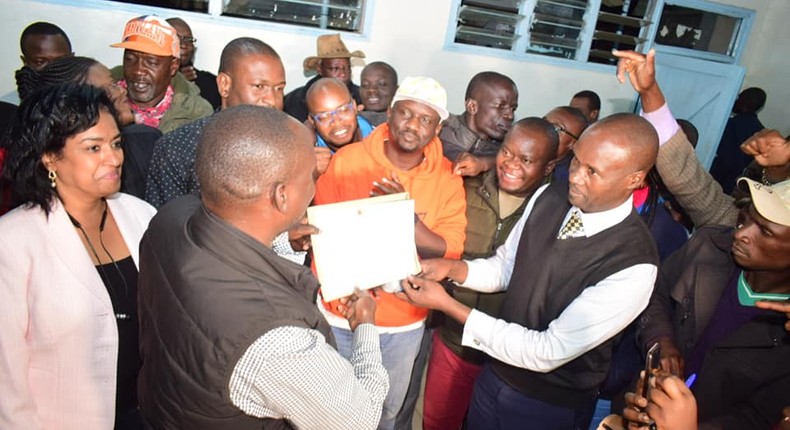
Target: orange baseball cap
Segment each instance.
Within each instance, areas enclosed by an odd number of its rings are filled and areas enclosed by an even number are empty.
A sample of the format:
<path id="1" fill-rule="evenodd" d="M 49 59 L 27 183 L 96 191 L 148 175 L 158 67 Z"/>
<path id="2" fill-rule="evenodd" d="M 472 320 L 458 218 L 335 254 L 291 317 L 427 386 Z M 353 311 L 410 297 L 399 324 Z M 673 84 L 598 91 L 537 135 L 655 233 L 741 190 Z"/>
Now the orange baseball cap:
<path id="1" fill-rule="evenodd" d="M 178 58 L 180 55 L 180 43 L 175 29 L 166 21 L 155 15 L 146 15 L 129 20 L 125 27 L 122 42 L 110 45 L 112 47 L 128 49 L 159 56 L 170 56 Z"/>

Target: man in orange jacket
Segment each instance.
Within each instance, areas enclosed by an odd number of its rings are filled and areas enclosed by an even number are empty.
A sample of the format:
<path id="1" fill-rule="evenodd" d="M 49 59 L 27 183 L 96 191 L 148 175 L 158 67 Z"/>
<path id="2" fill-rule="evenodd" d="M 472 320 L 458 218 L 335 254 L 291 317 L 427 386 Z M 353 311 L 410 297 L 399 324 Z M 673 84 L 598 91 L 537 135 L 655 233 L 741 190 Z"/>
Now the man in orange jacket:
<path id="1" fill-rule="evenodd" d="M 387 123 L 379 126 L 363 141 L 342 147 L 334 156 L 326 171 L 318 180 L 314 204 L 319 205 L 406 191 L 415 202 L 415 237 L 418 253 L 422 258 L 441 257 L 458 259 L 463 249 L 465 234 L 465 195 L 461 178 L 452 174 L 450 161 L 443 157 L 441 143 L 437 136 L 441 128 L 441 121 L 447 118 L 446 91 L 435 80 L 425 77 L 409 77 L 402 82 L 389 109 Z M 427 310 L 413 306 L 382 290 L 379 295 L 376 319 L 376 325 L 381 335 L 382 359 L 390 379 L 390 390 L 386 399 L 379 429 L 393 429 L 396 415 L 403 404 L 422 337 Z M 350 356 L 352 335 L 347 322 L 337 310 L 337 303 L 320 301 L 319 305 L 332 326 L 340 354 Z"/>

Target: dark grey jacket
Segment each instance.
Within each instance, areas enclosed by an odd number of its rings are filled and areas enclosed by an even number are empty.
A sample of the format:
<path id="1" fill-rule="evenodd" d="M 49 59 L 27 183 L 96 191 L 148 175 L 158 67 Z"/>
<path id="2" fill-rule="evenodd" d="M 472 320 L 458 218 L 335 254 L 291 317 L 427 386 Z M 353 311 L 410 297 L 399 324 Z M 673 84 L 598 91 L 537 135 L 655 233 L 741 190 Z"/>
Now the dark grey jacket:
<path id="1" fill-rule="evenodd" d="M 781 409 L 790 404 L 790 337 L 783 329 L 784 315 L 767 312 L 754 318 L 734 331 L 708 351 L 693 390 L 698 403 L 700 430 L 712 429 L 765 430 L 779 422 Z M 644 346 L 662 336 L 670 336 L 684 357 L 688 358 L 705 330 L 734 271 L 738 270 L 729 252 L 733 239 L 733 228 L 724 226 L 702 227 L 686 245 L 666 260 L 660 270 L 656 287 L 648 307 L 640 320 L 639 343 Z"/>

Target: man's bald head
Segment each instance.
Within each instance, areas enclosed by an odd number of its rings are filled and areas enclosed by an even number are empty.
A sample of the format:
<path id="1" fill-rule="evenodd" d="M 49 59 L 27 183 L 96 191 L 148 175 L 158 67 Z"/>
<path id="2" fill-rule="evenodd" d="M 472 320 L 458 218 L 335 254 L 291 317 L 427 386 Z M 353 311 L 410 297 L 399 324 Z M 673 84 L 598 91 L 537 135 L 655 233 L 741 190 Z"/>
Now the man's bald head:
<path id="1" fill-rule="evenodd" d="M 751 87 L 742 91 L 737 98 L 733 108 L 733 113 L 756 113 L 762 109 L 766 103 L 767 95 L 761 88 L 755 87 Z"/>
<path id="2" fill-rule="evenodd" d="M 555 108 L 548 112 L 544 118 L 553 124 L 560 134 L 560 145 L 558 151 L 558 158 L 565 158 L 581 134 L 585 131 L 589 124 L 587 117 L 578 109 L 570 106 L 561 106 Z"/>
<path id="3" fill-rule="evenodd" d="M 219 72 L 222 73 L 232 74 L 232 70 L 237 62 L 247 56 L 255 55 L 273 58 L 281 62 L 280 56 L 272 47 L 261 40 L 249 37 L 240 37 L 229 42 L 224 48 L 221 54 Z"/>
<path id="4" fill-rule="evenodd" d="M 59 26 L 46 22 L 35 22 L 25 28 L 20 38 L 20 47 L 22 54 L 21 59 L 23 64 L 37 71 L 42 69 L 49 63 L 58 59 L 73 55 L 71 43 L 65 32 Z"/>
<path id="5" fill-rule="evenodd" d="M 464 123 L 473 133 L 479 137 L 496 141 L 501 141 L 514 120 L 518 102 L 518 92 L 515 84 L 509 77 L 493 71 L 480 72 L 473 77 L 467 87 L 466 93 Z"/>
<path id="6" fill-rule="evenodd" d="M 390 82 L 396 87 L 398 82 L 398 77 L 397 72 L 391 65 L 385 62 L 381 61 L 373 61 L 375 62 L 368 63 L 363 69 L 361 73 L 363 75 L 370 72 L 375 71 L 379 71 L 383 73 Z"/>
<path id="7" fill-rule="evenodd" d="M 571 99 L 570 105 L 581 110 L 590 123 L 593 123 L 597 121 L 599 117 L 601 105 L 600 97 L 593 91 L 585 90 L 577 93 Z"/>
<path id="8" fill-rule="evenodd" d="M 535 117 L 528 117 L 515 122 L 506 135 L 496 158 L 497 185 L 500 190 L 508 194 L 521 197 L 526 197 L 532 194 L 552 171 L 557 153 L 559 141 L 558 134 L 551 122 Z"/>
<path id="9" fill-rule="evenodd" d="M 642 186 L 646 176 L 655 162 L 658 150 L 658 136 L 650 123 L 637 115 L 629 114 L 616 114 L 597 122 L 586 130 L 574 146 L 574 157 L 571 162 L 569 172 L 569 201 L 586 213 L 592 213 L 610 210 L 625 203 L 634 190 Z"/>
<path id="10" fill-rule="evenodd" d="M 322 108 L 322 100 L 327 98 L 348 100 L 352 97 L 345 83 L 333 78 L 321 78 L 314 83 L 308 90 L 306 94 L 306 101 L 309 113 L 315 113 L 324 111 Z"/>
<path id="11" fill-rule="evenodd" d="M 215 115 L 203 130 L 198 147 L 196 161 L 196 170 L 203 200 L 209 208 L 220 207 L 226 208 L 241 207 L 254 203 L 263 197 L 269 198 L 275 185 L 289 180 L 295 169 L 298 155 L 305 151 L 312 153 L 310 146 L 310 133 L 301 123 L 281 111 L 258 106 L 240 105 L 225 109 Z"/>
<path id="12" fill-rule="evenodd" d="M 312 124 L 319 139 L 319 145 L 324 144 L 334 151 L 356 140 L 362 140 L 358 135 L 357 106 L 345 83 L 333 78 L 321 78 L 309 88 L 306 94 L 306 102 L 308 110 L 308 121 Z"/>
<path id="13" fill-rule="evenodd" d="M 492 71 L 485 71 L 477 74 L 471 79 L 466 89 L 465 99 L 475 99 L 480 96 L 480 92 L 485 90 L 488 87 L 495 84 L 504 85 L 513 88 L 515 91 L 516 85 L 508 76 Z"/>
<path id="14" fill-rule="evenodd" d="M 220 69 L 217 78 L 217 86 L 222 102 L 222 109 L 242 104 L 272 107 L 282 111 L 284 103 L 284 93 L 286 82 L 284 67 L 278 54 L 267 44 L 255 38 L 243 37 L 229 42 L 222 51 Z"/>
<path id="15" fill-rule="evenodd" d="M 546 163 L 556 158 L 559 142 L 558 134 L 553 124 L 542 118 L 534 117 L 526 117 L 514 123 L 508 134 L 525 133 L 529 132 L 534 134 L 537 138 L 541 147 L 545 147 L 548 158 L 546 159 Z"/>
<path id="16" fill-rule="evenodd" d="M 560 113 L 567 119 L 567 123 L 563 124 L 566 128 L 577 136 L 580 136 L 583 131 L 589 126 L 589 122 L 587 118 L 580 109 L 569 106 L 560 106 L 551 110 L 547 116 L 552 113 Z"/>
<path id="17" fill-rule="evenodd" d="M 612 115 L 595 123 L 590 127 L 589 132 L 594 130 L 611 143 L 624 149 L 627 153 L 634 171 L 639 170 L 648 171 L 655 165 L 659 145 L 658 136 L 654 127 L 646 120 L 638 115 L 626 113 Z"/>

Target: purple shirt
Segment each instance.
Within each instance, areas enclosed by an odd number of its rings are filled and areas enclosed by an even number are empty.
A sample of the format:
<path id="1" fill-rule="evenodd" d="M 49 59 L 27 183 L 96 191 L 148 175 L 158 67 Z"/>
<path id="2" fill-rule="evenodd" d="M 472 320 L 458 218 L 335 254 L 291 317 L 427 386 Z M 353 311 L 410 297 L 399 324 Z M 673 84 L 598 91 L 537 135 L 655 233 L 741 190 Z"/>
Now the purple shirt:
<path id="1" fill-rule="evenodd" d="M 698 374 L 703 366 L 706 355 L 720 342 L 732 333 L 758 315 L 767 312 L 754 307 L 741 305 L 738 298 L 737 285 L 741 270 L 735 270 L 731 275 L 714 311 L 704 331 L 695 345 L 691 353 L 686 359 L 685 373 L 687 377 L 692 374 L 697 373 L 699 377 L 704 378 L 704 374 Z"/>
<path id="2" fill-rule="evenodd" d="M 665 143 L 673 136 L 677 133 L 680 128 L 672 114 L 666 102 L 661 108 L 651 112 L 640 112 L 641 116 L 650 122 L 656 130 L 659 138 L 659 145 L 663 145 Z"/>

